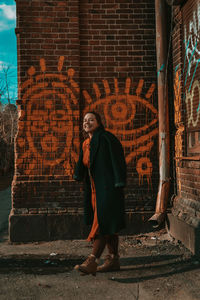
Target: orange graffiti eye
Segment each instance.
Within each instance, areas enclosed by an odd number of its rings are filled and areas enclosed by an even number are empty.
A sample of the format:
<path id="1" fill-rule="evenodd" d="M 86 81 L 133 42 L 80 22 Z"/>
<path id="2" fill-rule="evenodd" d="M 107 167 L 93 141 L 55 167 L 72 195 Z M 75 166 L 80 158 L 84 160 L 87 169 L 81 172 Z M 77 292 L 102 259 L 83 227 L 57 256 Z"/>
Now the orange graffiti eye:
<path id="1" fill-rule="evenodd" d="M 151 99 L 155 88 L 155 84 L 152 84 L 144 97 L 141 96 L 144 81 L 140 79 L 134 95 L 130 94 L 131 85 L 131 81 L 129 77 L 126 81 L 124 93 L 120 94 L 117 79 L 114 80 L 115 92 L 112 94 L 108 83 L 105 79 L 103 82 L 105 90 L 106 96 L 101 99 L 101 93 L 99 87 L 95 84 L 93 85 L 96 96 L 96 101 L 93 101 L 90 95 L 85 91 L 82 92 L 88 105 L 86 106 L 85 113 L 90 110 L 95 110 L 103 113 L 103 116 L 105 120 L 107 130 L 118 136 L 125 150 L 127 164 L 135 157 L 145 153 L 149 153 L 154 144 L 153 139 L 158 134 L 157 121 L 158 123 L 157 110 L 149 100 Z"/>
<path id="2" fill-rule="evenodd" d="M 129 100 L 131 100 L 125 95 L 118 95 L 116 96 L 115 95 L 107 97 L 104 108 L 104 114 L 106 118 L 107 123 L 111 123 L 115 126 L 128 124 L 134 118 L 136 110 L 135 104 L 130 102 Z"/>
<path id="3" fill-rule="evenodd" d="M 115 119 L 123 119 L 127 118 L 127 115 L 128 111 L 126 105 L 123 103 L 116 103 L 114 104 L 113 104 L 111 108 L 112 112 L 112 116 L 113 115 Z"/>

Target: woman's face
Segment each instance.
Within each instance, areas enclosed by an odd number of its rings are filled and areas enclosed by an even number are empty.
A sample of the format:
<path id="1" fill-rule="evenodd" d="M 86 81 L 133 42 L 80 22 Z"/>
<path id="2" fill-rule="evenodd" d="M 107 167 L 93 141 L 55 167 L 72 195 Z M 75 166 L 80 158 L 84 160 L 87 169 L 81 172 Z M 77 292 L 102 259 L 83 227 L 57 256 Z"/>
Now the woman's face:
<path id="1" fill-rule="evenodd" d="M 99 125 L 94 114 L 90 113 L 87 113 L 84 118 L 83 121 L 83 128 L 85 131 L 85 132 L 90 134 L 94 132 Z"/>

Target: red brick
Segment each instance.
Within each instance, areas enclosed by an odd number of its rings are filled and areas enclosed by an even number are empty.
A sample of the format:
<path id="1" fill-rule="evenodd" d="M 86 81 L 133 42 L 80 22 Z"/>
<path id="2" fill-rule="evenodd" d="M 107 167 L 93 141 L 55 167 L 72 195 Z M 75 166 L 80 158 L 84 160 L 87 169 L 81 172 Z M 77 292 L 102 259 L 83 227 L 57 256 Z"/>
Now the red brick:
<path id="1" fill-rule="evenodd" d="M 19 82 L 25 82 L 29 77 L 26 72 L 32 65 L 36 72 L 32 77 L 41 73 L 40 59 L 45 59 L 46 64 L 45 74 L 51 73 L 56 77 L 58 73 L 58 60 L 60 56 L 65 56 L 61 73 L 66 76 L 69 68 L 75 69 L 74 78 L 82 90 L 86 88 L 94 102 L 97 97 L 93 88 L 94 83 L 98 86 L 102 100 L 105 100 L 105 90 L 102 80 L 108 79 L 111 95 L 115 95 L 114 79 L 118 79 L 118 83 L 121 95 L 125 93 L 126 79 L 130 76 L 132 80 L 130 92 L 133 96 L 139 80 L 144 78 L 143 94 L 145 94 L 152 83 L 156 83 L 155 31 L 154 0 L 149 0 L 151 6 L 138 0 L 136 4 L 118 0 L 92 1 L 87 0 L 79 1 L 64 1 L 56 0 L 52 2 L 52 6 L 43 0 L 31 1 L 17 0 L 19 27 L 22 31 L 19 35 L 18 61 L 20 66 L 19 71 Z M 60 202 L 62 208 L 75 207 L 80 207 L 82 192 L 80 186 L 67 177 L 62 162 L 54 168 L 44 165 L 42 158 L 37 155 L 33 164 L 32 158 L 37 150 L 30 148 L 29 142 L 34 131 L 26 133 L 24 129 L 18 136 L 26 135 L 29 139 L 23 147 L 16 146 L 18 157 L 16 169 L 18 173 L 14 187 L 13 195 L 15 208 L 26 208 L 32 213 L 42 213 L 47 205 L 52 212 L 56 212 Z M 126 196 L 130 207 L 138 207 L 144 209 L 145 203 L 153 209 L 157 192 L 155 187 L 150 198 L 146 177 L 144 177 L 144 185 L 138 186 L 139 178 L 136 170 L 137 158 L 128 165 L 128 179 L 129 185 L 126 190 Z M 158 183 L 159 174 L 157 164 L 157 155 L 155 150 L 149 154 L 154 167 L 151 181 Z M 81 116 L 85 105 L 82 93 L 77 98 Z M 140 122 L 145 124 L 146 120 L 143 115 L 143 119 L 134 118 L 135 126 L 141 127 Z M 39 150 L 42 131 L 35 140 L 34 145 Z M 60 110 L 62 106 L 58 96 L 56 108 Z M 64 183 L 60 186 L 60 180 L 55 176 L 63 176 Z M 154 95 L 153 104 L 157 108 L 157 99 Z M 77 128 L 76 134 L 79 139 L 79 125 L 77 120 Z M 65 142 L 62 137 L 59 144 L 61 148 Z M 67 187 L 65 193 L 60 191 L 63 186 Z M 142 192 L 142 196 L 136 193 L 139 188 Z M 58 121 L 53 126 L 64 125 Z M 31 149 L 32 153 L 27 158 L 26 155 Z M 72 112 L 77 107 L 72 103 Z M 30 124 L 24 123 L 25 128 L 29 128 Z M 27 107 L 25 104 L 21 109 L 26 111 Z M 30 170 L 30 174 L 25 174 L 26 170 Z M 133 150 L 125 149 L 126 153 Z M 25 155 L 23 159 L 19 156 Z M 103 115 L 103 107 L 101 112 Z"/>

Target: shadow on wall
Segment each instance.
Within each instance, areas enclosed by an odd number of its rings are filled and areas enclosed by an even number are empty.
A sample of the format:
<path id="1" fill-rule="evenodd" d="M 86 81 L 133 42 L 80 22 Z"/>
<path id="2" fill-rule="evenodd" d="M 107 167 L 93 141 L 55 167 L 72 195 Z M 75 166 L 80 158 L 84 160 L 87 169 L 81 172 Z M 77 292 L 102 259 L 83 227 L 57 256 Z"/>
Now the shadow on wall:
<path id="1" fill-rule="evenodd" d="M 8 221 L 9 215 L 11 208 L 11 186 L 9 186 L 4 189 L 0 190 L 0 242 L 1 240 L 3 235 L 6 231 L 8 228 Z"/>
<path id="2" fill-rule="evenodd" d="M 0 185 L 0 190 L 2 189 L 1 185 L 5 182 L 4 178 L 9 178 L 10 177 L 10 173 L 13 172 L 14 168 L 14 138 L 16 134 L 17 130 L 18 114 L 17 107 L 13 104 L 8 104 L 3 106 L 0 101 L 0 176 L 5 176 L 1 178 Z"/>

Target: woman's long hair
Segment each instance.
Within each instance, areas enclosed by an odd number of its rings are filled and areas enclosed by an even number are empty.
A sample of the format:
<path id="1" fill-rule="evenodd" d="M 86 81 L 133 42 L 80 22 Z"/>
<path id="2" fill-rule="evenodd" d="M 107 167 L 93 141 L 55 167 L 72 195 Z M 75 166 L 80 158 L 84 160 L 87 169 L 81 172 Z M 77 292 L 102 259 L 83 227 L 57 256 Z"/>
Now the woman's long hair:
<path id="1" fill-rule="evenodd" d="M 102 121 L 100 114 L 94 111 L 89 111 L 84 115 L 91 113 L 89 114 L 93 114 L 95 117 L 99 126 L 98 128 L 105 129 L 103 124 Z M 84 139 L 88 137 L 88 135 L 83 129 L 83 135 Z"/>

